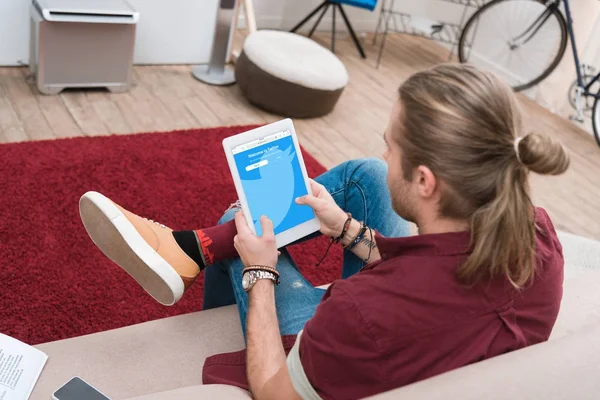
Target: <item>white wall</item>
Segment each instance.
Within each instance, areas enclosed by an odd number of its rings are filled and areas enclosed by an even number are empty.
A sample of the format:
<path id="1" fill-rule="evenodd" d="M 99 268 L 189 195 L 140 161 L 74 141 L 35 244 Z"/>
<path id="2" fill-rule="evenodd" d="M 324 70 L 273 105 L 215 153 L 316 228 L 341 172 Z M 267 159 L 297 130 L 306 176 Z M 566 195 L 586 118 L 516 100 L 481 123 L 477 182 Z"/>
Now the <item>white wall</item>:
<path id="1" fill-rule="evenodd" d="M 212 43 L 215 17 L 218 0 L 142 0 L 129 0 L 130 4 L 141 13 L 137 31 L 135 59 L 135 64 L 160 64 L 201 63 L 208 62 Z M 32 0 L 0 0 L 0 65 L 17 65 L 21 62 L 28 63 L 29 29 L 29 6 Z M 258 24 L 260 28 L 289 29 L 319 3 L 319 0 L 254 0 Z M 348 8 L 348 14 L 356 29 L 366 31 L 374 29 L 378 13 Z M 322 27 L 328 29 L 331 14 L 322 21 Z M 338 26 L 343 29 L 341 16 L 338 16 Z"/>
<path id="2" fill-rule="evenodd" d="M 28 46 L 29 28 L 28 9 L 30 3 L 26 0 L 0 0 L 0 65 L 17 65 L 19 61 L 28 62 Z"/>
<path id="3" fill-rule="evenodd" d="M 267 0 L 254 0 L 258 26 L 263 28 L 282 29 L 290 29 L 320 4 L 322 0 L 287 1 Z M 421 16 L 453 22 L 459 22 L 462 6 L 435 0 L 395 0 L 395 9 Z M 379 0 L 376 8 L 373 12 L 359 8 L 346 6 L 344 8 L 355 30 L 361 32 L 374 32 L 380 13 L 380 9 L 385 0 Z M 332 11 L 329 10 L 319 25 L 319 30 L 331 30 Z M 346 31 L 342 17 L 338 12 L 336 16 L 336 28 L 340 31 Z M 316 15 L 303 29 L 308 30 L 316 20 Z"/>
<path id="4" fill-rule="evenodd" d="M 135 63 L 141 64 L 152 63 L 199 63 L 208 61 L 211 48 L 217 4 L 218 0 L 148 0 L 129 0 L 130 4 L 141 13 L 136 38 Z M 29 6 L 32 0 L 0 0 L 0 65 L 17 65 L 21 62 L 28 63 L 29 34 Z"/>
<path id="5" fill-rule="evenodd" d="M 215 16 L 218 0 L 168 0 L 129 0 L 130 4 L 141 13 L 136 38 L 136 49 L 134 61 L 137 64 L 157 64 L 202 63 L 208 61 L 212 42 Z M 31 0 L 0 0 L 0 65 L 16 65 L 20 62 L 28 63 L 29 29 L 29 5 Z M 253 0 L 259 28 L 290 29 L 322 1 L 320 0 Z M 460 7 L 435 0 L 396 0 L 397 8 L 433 18 L 451 18 L 459 14 Z M 378 9 L 372 12 L 352 7 L 344 7 L 356 31 L 374 31 L 383 0 L 379 0 Z M 320 30 L 329 30 L 331 26 L 331 10 L 321 21 Z M 343 21 L 339 12 L 336 19 L 338 31 L 346 31 Z M 306 30 L 312 25 L 308 24 Z"/>
<path id="6" fill-rule="evenodd" d="M 127 0 L 140 14 L 136 37 L 136 48 L 134 62 L 138 64 L 171 64 L 204 63 L 208 62 L 210 55 L 218 2 L 217 0 Z"/>

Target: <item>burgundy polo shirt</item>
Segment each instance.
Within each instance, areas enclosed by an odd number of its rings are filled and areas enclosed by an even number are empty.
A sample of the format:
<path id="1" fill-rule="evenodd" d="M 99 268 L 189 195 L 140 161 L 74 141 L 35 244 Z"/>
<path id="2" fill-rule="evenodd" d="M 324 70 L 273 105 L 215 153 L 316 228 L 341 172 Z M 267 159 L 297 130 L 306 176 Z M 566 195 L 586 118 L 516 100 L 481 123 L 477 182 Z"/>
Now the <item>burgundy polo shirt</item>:
<path id="1" fill-rule="evenodd" d="M 557 317 L 562 296 L 563 264 L 562 249 L 553 226 L 545 210 L 536 208 L 536 220 L 538 231 L 536 242 L 537 273 L 533 283 L 525 289 L 516 291 L 505 278 L 482 281 L 470 287 L 462 286 L 456 279 L 456 269 L 468 257 L 469 232 L 422 235 L 404 238 L 376 238 L 382 260 L 364 267 L 362 271 L 347 279 L 334 282 L 328 289 L 314 315 L 306 324 L 298 346 L 301 364 L 311 386 L 323 399 L 357 399 L 392 389 L 507 352 L 547 340 Z M 225 383 L 247 388 L 243 351 L 207 358 L 203 372 L 203 383 Z M 284 346 L 288 352 L 295 338 L 283 337 Z"/>

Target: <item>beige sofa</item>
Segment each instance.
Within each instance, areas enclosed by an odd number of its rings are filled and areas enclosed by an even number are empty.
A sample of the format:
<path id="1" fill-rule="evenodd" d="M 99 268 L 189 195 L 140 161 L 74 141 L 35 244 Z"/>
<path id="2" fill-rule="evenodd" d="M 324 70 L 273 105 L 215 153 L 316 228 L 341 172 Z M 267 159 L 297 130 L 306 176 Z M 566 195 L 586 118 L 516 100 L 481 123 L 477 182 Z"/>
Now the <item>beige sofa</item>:
<path id="1" fill-rule="evenodd" d="M 33 400 L 49 400 L 54 390 L 73 376 L 80 376 L 114 399 L 159 400 L 227 399 L 248 399 L 250 394 L 238 388 L 218 385 L 202 386 L 201 371 L 205 357 L 216 353 L 239 350 L 244 346 L 236 307 L 230 306 L 218 309 L 188 314 L 36 346 L 48 354 L 49 358 L 32 395 Z M 550 341 L 465 367 L 373 397 L 375 399 L 507 399 L 600 399 L 600 243 L 568 234 L 559 234 L 564 247 L 566 263 L 564 295 L 560 313 Z"/>

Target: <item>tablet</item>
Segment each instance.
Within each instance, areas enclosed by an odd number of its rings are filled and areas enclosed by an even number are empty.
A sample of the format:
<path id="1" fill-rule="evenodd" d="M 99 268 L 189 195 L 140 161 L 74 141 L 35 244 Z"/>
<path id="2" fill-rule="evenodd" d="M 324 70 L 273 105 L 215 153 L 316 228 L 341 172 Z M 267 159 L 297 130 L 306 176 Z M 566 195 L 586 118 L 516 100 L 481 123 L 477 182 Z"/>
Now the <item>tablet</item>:
<path id="1" fill-rule="evenodd" d="M 266 215 L 273 223 L 277 246 L 279 248 L 319 230 L 320 224 L 311 207 L 294 203 L 296 198 L 311 193 L 308 177 L 292 121 L 286 119 L 224 139 L 223 145 L 240 203 L 248 224 L 257 236 L 263 235 L 260 220 L 261 215 Z"/>

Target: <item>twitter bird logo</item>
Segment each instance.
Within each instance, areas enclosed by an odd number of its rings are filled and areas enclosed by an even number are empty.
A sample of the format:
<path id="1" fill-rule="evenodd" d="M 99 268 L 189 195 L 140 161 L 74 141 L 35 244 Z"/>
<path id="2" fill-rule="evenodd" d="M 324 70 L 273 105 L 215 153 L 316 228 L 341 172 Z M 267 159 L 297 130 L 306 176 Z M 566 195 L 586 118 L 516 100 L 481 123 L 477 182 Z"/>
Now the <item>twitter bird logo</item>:
<path id="1" fill-rule="evenodd" d="M 278 233 L 277 228 L 285 218 L 294 203 L 294 191 L 295 187 L 293 167 L 292 162 L 295 156 L 295 151 L 292 144 L 287 149 L 281 150 L 277 149 L 265 152 L 260 161 L 267 164 L 257 169 L 260 175 L 260 179 L 242 180 L 242 184 L 248 201 L 257 235 L 262 235 L 262 230 L 259 218 L 262 215 L 266 215 L 273 222 L 275 233 Z"/>

